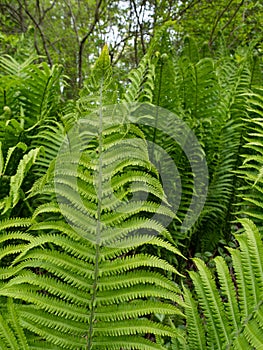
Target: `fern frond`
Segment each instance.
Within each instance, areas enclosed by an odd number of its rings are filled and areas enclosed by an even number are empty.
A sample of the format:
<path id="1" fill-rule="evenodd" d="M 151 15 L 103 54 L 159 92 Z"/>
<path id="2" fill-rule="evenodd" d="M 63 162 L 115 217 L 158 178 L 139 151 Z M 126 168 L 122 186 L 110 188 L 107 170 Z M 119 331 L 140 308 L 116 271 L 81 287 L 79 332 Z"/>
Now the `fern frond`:
<path id="1" fill-rule="evenodd" d="M 38 155 L 41 150 L 40 148 L 32 150 L 30 152 L 23 157 L 18 166 L 17 171 L 15 175 L 11 177 L 10 182 L 10 196 L 12 201 L 12 205 L 13 207 L 18 203 L 19 199 L 19 194 L 21 185 L 27 173 L 31 167 L 36 161 L 36 159 Z"/>
<path id="2" fill-rule="evenodd" d="M 244 160 L 242 166 L 237 170 L 237 174 L 244 179 L 244 184 L 240 188 L 240 192 L 239 196 L 243 199 L 236 214 L 241 217 L 244 214 L 253 219 L 259 228 L 260 232 L 262 229 L 262 213 L 263 191 L 263 182 L 262 171 L 263 161 L 262 157 L 263 153 L 263 144 L 262 140 L 263 132 L 263 120 L 261 115 L 263 108 L 263 95 L 261 90 L 261 94 L 249 94 L 248 99 L 249 106 L 248 110 L 252 115 L 250 119 L 246 118 L 248 125 L 248 132 L 243 149 L 243 156 Z"/>
<path id="3" fill-rule="evenodd" d="M 172 220 L 175 216 L 170 207 L 160 181 L 156 167 L 150 162 L 144 134 L 136 125 L 128 124 L 126 120 L 121 122 L 123 115 L 115 108 L 109 110 L 107 115 L 102 107 L 92 114 L 84 95 L 78 103 L 79 117 L 74 129 L 67 134 L 54 162 L 50 166 L 48 172 L 34 187 L 29 197 L 41 198 L 41 205 L 36 208 L 30 227 L 24 238 L 20 240 L 15 220 L 2 225 L 4 230 L 12 231 L 12 239 L 8 241 L 8 234 L 3 239 L 3 245 L 8 244 L 7 250 L 3 249 L 3 255 L 9 252 L 10 264 L 1 270 L 0 295 L 18 300 L 17 309 L 22 325 L 31 335 L 30 346 L 37 337 L 36 348 L 43 341 L 49 346 L 62 349 L 92 349 L 101 348 L 116 349 L 120 346 L 137 349 L 165 349 L 153 339 L 183 337 L 173 326 L 163 324 L 153 315 L 158 314 L 183 318 L 181 310 L 183 304 L 177 285 L 170 280 L 169 276 L 178 275 L 177 269 L 165 259 L 152 254 L 139 252 L 138 248 L 147 244 L 177 255 L 181 255 L 165 225 L 166 220 Z M 111 70 L 106 47 L 87 86 L 95 97 L 98 92 L 103 95 L 105 88 L 111 86 Z M 46 144 L 50 159 L 55 156 L 60 142 L 55 126 L 42 134 Z M 144 338 L 149 333 L 154 335 L 152 342 Z M 50 137 L 53 132 L 58 136 L 54 143 Z M 116 117 L 117 123 L 112 123 L 114 113 L 121 115 Z M 45 190 L 48 195 L 43 202 Z M 51 179 L 55 184 L 47 184 Z M 19 245 L 14 249 L 18 239 Z"/>
<path id="4" fill-rule="evenodd" d="M 1 340 L 0 349 L 8 349 L 17 350 L 21 349 L 25 350 L 29 350 L 29 346 L 24 331 L 22 327 L 12 299 L 8 299 L 6 313 L 0 314 L 0 338 Z"/>
<path id="5" fill-rule="evenodd" d="M 149 58 L 149 55 L 146 55 L 140 62 L 138 67 L 130 72 L 128 78 L 130 82 L 126 91 L 122 99 L 128 103 L 131 103 L 137 101 L 143 102 L 147 102 L 151 103 L 153 98 L 154 81 L 155 75 L 155 66 Z"/>
<path id="6" fill-rule="evenodd" d="M 43 176 L 45 174 L 51 163 L 56 157 L 61 146 L 64 138 L 64 128 L 60 123 L 53 120 L 45 120 L 45 122 L 40 125 L 38 129 L 37 134 L 32 136 L 31 139 L 32 140 L 31 147 L 36 148 L 41 147 L 43 150 L 42 154 L 40 154 L 33 169 L 37 177 Z"/>
<path id="7" fill-rule="evenodd" d="M 187 322 L 186 324 L 188 348 L 195 350 L 200 350 L 207 349 L 206 344 L 205 332 L 204 329 L 197 306 L 197 302 L 193 299 L 191 293 L 188 289 L 184 288 L 185 311 L 185 314 Z"/>
<path id="8" fill-rule="evenodd" d="M 208 333 L 207 334 L 207 343 L 209 347 L 215 346 L 218 349 L 222 348 L 225 343 L 230 341 L 230 336 L 231 332 L 229 327 L 224 313 L 220 296 L 217 290 L 216 285 L 209 270 L 205 265 L 202 260 L 196 258 L 194 261 L 197 266 L 199 271 L 199 275 L 189 272 L 190 276 L 193 281 L 198 297 L 200 305 L 203 309 L 207 324 Z"/>
<path id="9" fill-rule="evenodd" d="M 234 272 L 229 269 L 222 257 L 216 257 L 214 260 L 216 268 L 216 274 L 213 278 L 211 272 L 200 259 L 194 259 L 199 271 L 197 272 L 190 271 L 189 274 L 194 284 L 194 288 L 197 294 L 197 301 L 185 287 L 185 299 L 186 307 L 193 307 L 193 310 L 186 309 L 185 311 L 187 324 L 190 324 L 189 333 L 189 344 L 195 348 L 236 349 L 253 348 L 260 349 L 263 345 L 262 337 L 263 333 L 262 303 L 263 293 L 262 253 L 263 245 L 257 227 L 248 219 L 242 219 L 241 222 L 245 230 L 245 233 L 235 235 L 236 239 L 239 244 L 239 249 L 228 248 L 232 261 Z M 193 336 L 194 332 L 200 334 L 197 348 L 197 340 Z M 205 331 L 197 332 L 203 326 Z M 201 306 L 199 310 L 196 305 Z M 204 315 L 204 320 L 200 314 Z"/>
<path id="10" fill-rule="evenodd" d="M 221 238 L 227 241 L 231 238 L 231 227 L 230 223 L 233 217 L 234 206 L 238 199 L 236 195 L 236 189 L 242 180 L 236 174 L 238 167 L 241 163 L 240 155 L 240 151 L 244 141 L 243 137 L 246 130 L 246 121 L 244 120 L 247 114 L 247 100 L 243 93 L 250 90 L 250 84 L 251 72 L 249 69 L 248 61 L 244 59 L 243 63 L 238 66 L 234 60 L 228 57 L 223 56 L 215 63 L 215 70 L 216 80 L 214 87 L 218 92 L 216 112 L 211 109 L 211 113 L 216 116 L 207 120 L 214 125 L 209 127 L 212 133 L 207 139 L 207 158 L 210 175 L 210 182 L 206 204 L 204 210 L 201 214 L 197 224 L 193 231 L 194 234 L 193 239 L 201 242 L 198 249 L 202 251 L 212 250 Z M 198 237 L 200 233 L 203 237 Z"/>
<path id="11" fill-rule="evenodd" d="M 234 327 L 234 329 L 238 329 L 240 326 L 240 322 L 241 322 L 239 314 L 239 307 L 237 299 L 237 295 L 233 281 L 229 273 L 228 267 L 224 259 L 220 256 L 215 258 L 216 268 L 219 281 L 221 288 L 221 296 L 225 297 L 226 299 L 224 303 L 224 311 L 226 314 L 228 319 L 231 320 L 230 327 Z"/>

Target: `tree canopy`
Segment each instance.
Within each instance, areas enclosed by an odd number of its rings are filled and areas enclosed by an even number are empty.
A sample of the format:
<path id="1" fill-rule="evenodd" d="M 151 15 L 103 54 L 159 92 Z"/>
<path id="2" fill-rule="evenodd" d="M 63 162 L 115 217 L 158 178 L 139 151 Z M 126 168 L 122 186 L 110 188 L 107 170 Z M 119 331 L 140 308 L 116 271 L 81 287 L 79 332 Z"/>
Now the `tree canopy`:
<path id="1" fill-rule="evenodd" d="M 162 0 L 131 0 L 127 1 L 85 0 L 81 1 L 69 0 L 3 0 L 0 5 L 0 33 L 1 53 L 10 54 L 17 58 L 26 56 L 33 52 L 45 58 L 49 64 L 62 63 L 70 80 L 70 85 L 75 95 L 78 87 L 82 86 L 83 80 L 88 73 L 104 44 L 108 43 L 112 64 L 118 67 L 119 75 L 136 66 L 149 47 L 150 41 L 157 29 L 167 21 L 172 21 L 173 45 L 180 51 L 185 34 L 195 37 L 200 43 L 207 42 L 210 50 L 215 50 L 216 42 L 219 35 L 223 34 L 229 48 L 234 50 L 240 45 L 246 45 L 255 40 L 262 51 L 263 4 L 259 1 L 253 0 L 185 0 L 180 1 Z"/>

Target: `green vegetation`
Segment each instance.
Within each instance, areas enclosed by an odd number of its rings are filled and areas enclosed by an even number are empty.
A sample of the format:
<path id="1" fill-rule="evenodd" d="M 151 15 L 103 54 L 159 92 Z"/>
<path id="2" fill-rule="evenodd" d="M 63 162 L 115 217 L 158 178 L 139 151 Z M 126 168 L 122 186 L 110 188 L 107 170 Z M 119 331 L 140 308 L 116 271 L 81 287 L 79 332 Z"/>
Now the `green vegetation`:
<path id="1" fill-rule="evenodd" d="M 130 21 L 123 22 L 117 17 L 131 18 L 130 6 L 119 7 L 113 1 L 106 16 L 107 2 L 62 2 L 42 2 L 12 1 L 2 5 L 1 22 L 13 30 L 12 34 L 3 31 L 1 37 L 3 54 L 0 58 L 0 273 L 0 350 L 73 349 L 158 350 L 165 349 L 263 349 L 263 213 L 263 74 L 261 34 L 251 18 L 260 23 L 260 2 L 228 1 L 221 0 L 212 12 L 210 1 L 182 1 L 176 5 L 155 1 L 148 24 L 142 25 L 138 10 L 151 4 L 130 1 L 138 25 L 126 32 L 137 40 L 137 48 L 122 37 L 125 47 L 115 63 L 112 59 L 112 48 L 104 45 L 98 58 L 76 63 L 68 53 L 76 57 L 85 34 L 94 39 L 90 46 L 85 45 L 86 56 L 98 53 L 94 46 L 104 43 L 97 31 L 109 33 L 109 17 L 114 15 L 121 34 Z M 60 22 L 65 21 L 65 38 L 70 44 L 65 48 L 53 45 Z M 53 32 L 48 26 L 55 13 L 58 18 Z M 21 38 L 17 23 L 11 19 L 17 9 L 17 21 L 24 32 Z M 202 13 L 193 25 L 193 13 L 198 10 Z M 85 6 L 92 10 L 85 20 L 83 12 Z M 71 33 L 72 29 L 78 36 L 75 45 Z M 200 147 L 196 146 L 190 130 L 194 133 Z M 144 26 L 148 27 L 151 39 L 147 38 Z M 84 22 L 90 25 L 88 33 L 84 29 Z M 168 160 L 176 164 L 176 172 Z"/>

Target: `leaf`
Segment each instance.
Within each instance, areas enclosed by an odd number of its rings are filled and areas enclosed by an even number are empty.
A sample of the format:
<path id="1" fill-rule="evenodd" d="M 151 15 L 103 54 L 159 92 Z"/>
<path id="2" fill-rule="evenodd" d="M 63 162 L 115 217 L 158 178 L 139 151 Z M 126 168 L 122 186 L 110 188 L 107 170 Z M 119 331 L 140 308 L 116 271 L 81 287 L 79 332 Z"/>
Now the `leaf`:
<path id="1" fill-rule="evenodd" d="M 14 207 L 18 202 L 20 198 L 20 193 L 19 191 L 25 177 L 27 173 L 32 166 L 35 162 L 39 153 L 41 150 L 41 148 L 31 150 L 27 155 L 26 153 L 20 161 L 18 165 L 16 174 L 11 177 L 10 182 L 10 195 L 12 202 L 12 207 Z"/>
<path id="2" fill-rule="evenodd" d="M 4 168 L 3 172 L 4 174 L 9 163 L 11 157 L 14 151 L 18 148 L 24 151 L 24 153 L 27 149 L 27 145 L 25 143 L 21 142 L 18 143 L 18 144 L 14 146 L 9 148 L 7 154 Z"/>

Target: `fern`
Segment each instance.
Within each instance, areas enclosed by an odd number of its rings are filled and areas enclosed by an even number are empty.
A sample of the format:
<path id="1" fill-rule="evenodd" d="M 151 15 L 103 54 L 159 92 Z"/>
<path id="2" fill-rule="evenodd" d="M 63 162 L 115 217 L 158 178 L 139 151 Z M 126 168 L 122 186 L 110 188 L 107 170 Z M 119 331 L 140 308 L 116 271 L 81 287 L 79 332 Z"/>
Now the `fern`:
<path id="1" fill-rule="evenodd" d="M 31 229 L 40 232 L 47 229 L 50 233 L 26 236 L 29 241 L 17 255 L 10 272 L 14 274 L 12 278 L 1 286 L 1 295 L 22 299 L 32 307 L 19 305 L 17 309 L 22 320 L 22 325 L 52 343 L 62 348 L 102 348 L 115 349 L 120 344 L 124 347 L 130 342 L 134 342 L 134 348 L 142 349 L 153 348 L 160 349 L 163 348 L 143 339 L 143 334 L 150 333 L 162 336 L 176 336 L 176 331 L 153 321 L 147 320 L 146 316 L 153 313 L 174 314 L 182 314 L 171 302 L 178 304 L 182 303 L 175 292 L 176 288 L 167 277 L 162 277 L 158 270 L 169 271 L 177 274 L 176 269 L 163 260 L 149 255 L 133 255 L 133 250 L 143 244 L 153 244 L 167 249 L 173 253 L 179 252 L 169 243 L 153 237 L 137 235 L 125 238 L 118 242 L 117 238 L 122 238 L 124 233 L 131 233 L 143 229 L 150 229 L 167 235 L 161 225 L 141 216 L 136 218 L 139 212 L 135 202 L 128 211 L 114 217 L 115 203 L 111 209 L 108 202 L 102 209 L 105 213 L 100 216 L 102 228 L 98 234 L 96 211 L 91 207 L 85 206 L 86 214 L 81 207 L 81 200 L 86 201 L 84 189 L 80 199 L 76 199 L 77 189 L 72 181 L 67 181 L 72 177 L 69 166 L 74 156 L 64 168 L 62 176 L 59 181 L 67 202 L 61 206 L 63 215 L 69 220 L 70 224 L 62 222 L 58 219 L 52 222 L 48 221 L 36 222 Z M 52 211 L 52 207 L 47 205 L 36 213 L 36 218 Z M 82 170 L 79 174 L 79 181 L 91 165 L 82 161 Z M 88 197 L 90 191 L 87 183 L 86 189 Z M 103 228 L 105 222 L 109 222 L 110 226 Z M 124 187 L 130 180 L 125 177 Z M 169 211 L 164 208 L 163 213 L 168 215 Z M 7 235 L 5 239 L 9 241 L 12 236 Z M 7 272 L 3 271 L 1 276 L 7 276 Z M 117 181 L 116 192 L 120 188 Z M 148 266 L 153 271 L 145 271 Z M 147 209 L 151 211 L 151 202 Z M 59 210 L 54 205 L 55 213 Z M 29 272 L 33 267 L 36 272 Z M 111 211 L 113 218 L 109 221 Z M 10 246 L 10 252 L 15 253 Z M 120 194 L 125 196 L 126 191 Z M 98 200 L 94 207 L 99 205 Z M 153 303 L 150 298 L 156 299 Z M 40 268 L 43 273 L 38 273 Z"/>
<path id="2" fill-rule="evenodd" d="M 191 233 L 193 242 L 198 241 L 197 250 L 205 251 L 214 249 L 221 238 L 227 241 L 231 238 L 231 221 L 233 217 L 234 206 L 237 201 L 236 190 L 242 180 L 237 177 L 235 173 L 241 163 L 240 152 L 243 142 L 243 136 L 246 131 L 246 124 L 244 120 L 246 116 L 247 102 L 243 92 L 249 91 L 250 86 L 251 72 L 249 69 L 249 63 L 247 58 L 238 66 L 233 59 L 224 56 L 217 59 L 215 72 L 218 86 L 217 112 L 211 111 L 215 116 L 207 119 L 214 126 L 209 128 L 210 132 L 205 133 L 208 166 L 210 182 L 206 204 L 195 227 L 193 229 Z"/>
<path id="3" fill-rule="evenodd" d="M 147 145 L 142 132 L 138 127 L 127 122 L 123 108 L 101 108 L 94 112 L 89 109 L 89 102 L 82 97 L 79 104 L 79 114 L 76 125 L 67 135 L 58 154 L 54 169 L 49 168 L 48 177 L 44 176 L 30 194 L 36 198 L 38 193 L 48 193 L 48 199 L 38 207 L 33 215 L 30 228 L 24 233 L 11 226 L 22 224 L 22 220 L 2 222 L 2 255 L 9 259 L 9 265 L 2 268 L 0 294 L 4 297 L 10 297 L 16 300 L 16 309 L 23 328 L 28 334 L 32 348 L 37 348 L 42 344 L 51 349 L 165 349 L 161 342 L 148 340 L 147 334 L 152 334 L 154 338 L 183 337 L 175 328 L 158 322 L 155 313 L 182 318 L 180 309 L 183 304 L 179 289 L 168 277 L 179 274 L 176 268 L 163 259 L 148 253 L 138 252 L 143 245 L 154 246 L 176 255 L 181 255 L 168 231 L 162 223 L 162 218 L 167 217 L 172 220 L 175 216 L 168 204 L 155 167 L 149 160 Z M 103 50 L 100 62 L 104 62 L 92 85 L 98 87 L 103 97 L 103 83 L 110 84 L 108 68 L 104 70 L 108 50 Z"/>
<path id="4" fill-rule="evenodd" d="M 20 142 L 15 146 L 9 148 L 7 153 L 5 163 L 4 160 L 2 150 L 2 144 L 0 141 L 0 149 L 2 162 L 1 170 L 0 183 L 8 184 L 10 187 L 9 193 L 3 193 L 3 198 L 0 199 L 0 203 L 1 215 L 4 215 L 11 211 L 18 203 L 21 198 L 24 199 L 25 195 L 22 189 L 22 185 L 25 179 L 27 174 L 32 166 L 36 161 L 37 157 L 41 150 L 40 148 L 34 149 L 23 155 L 16 169 L 15 170 L 15 174 L 11 176 L 6 173 L 11 159 L 13 155 L 18 149 L 22 149 L 22 151 L 26 151 L 27 147 L 24 143 Z"/>
<path id="5" fill-rule="evenodd" d="M 1 341 L 0 348 L 4 350 L 6 349 L 19 350 L 17 349 L 29 350 L 29 346 L 27 341 L 26 336 L 20 324 L 18 315 L 15 309 L 15 306 L 12 299 L 8 299 L 6 312 L 1 313 L 5 315 L 8 315 L 7 319 L 0 315 L 0 337 Z M 1 302 L 0 305 L 1 308 Z"/>
<path id="6" fill-rule="evenodd" d="M 263 245 L 258 231 L 255 225 L 248 219 L 241 219 L 241 223 L 246 231 L 242 234 L 236 234 L 236 239 L 239 244 L 239 249 L 227 248 L 232 259 L 233 268 L 234 272 L 231 272 L 223 258 L 218 256 L 214 260 L 216 268 L 216 276 L 212 275 L 211 271 L 206 267 L 202 260 L 195 258 L 194 260 L 199 272 L 190 271 L 189 274 L 193 282 L 197 298 L 196 300 L 190 293 L 188 289 L 185 289 L 186 316 L 188 340 L 188 349 L 238 349 L 253 348 L 260 349 L 263 345 L 262 339 L 263 331 L 262 313 L 263 311 L 263 279 L 262 262 Z M 200 319 L 200 311 L 205 317 Z M 199 334 L 198 338 L 195 334 Z"/>
<path id="7" fill-rule="evenodd" d="M 198 259 L 194 259 L 198 272 L 189 272 L 195 293 L 184 287 L 184 301 L 179 286 L 173 281 L 182 279 L 181 271 L 185 261 L 174 241 L 182 243 L 183 251 L 192 254 L 199 250 L 214 250 L 220 238 L 230 238 L 233 206 L 239 199 L 235 190 L 240 185 L 242 201 L 237 213 L 239 217 L 249 216 L 262 228 L 262 119 L 262 90 L 256 86 L 261 80 L 259 59 L 255 59 L 252 46 L 231 57 L 222 40 L 213 58 L 205 43 L 201 48 L 191 37 L 186 37 L 183 50 L 175 50 L 171 40 L 170 23 L 166 23 L 155 35 L 148 51 L 137 68 L 130 73 L 123 94 L 117 87 L 112 70 L 107 45 L 103 50 L 90 75 L 86 79 L 78 101 L 61 105 L 60 90 L 63 85 L 62 67 L 56 65 L 50 69 L 46 64 L 34 65 L 32 58 L 21 64 L 9 57 L 1 57 L 0 108 L 4 110 L 0 118 L 0 185 L 2 190 L 0 201 L 1 218 L 0 225 L 0 305 L 1 309 L 0 348 L 25 349 L 164 349 L 170 346 L 177 349 L 230 349 L 262 348 L 262 245 L 256 227 L 247 219 L 241 220 L 246 232 L 236 237 L 240 249 L 228 249 L 233 262 L 230 268 L 220 256 L 214 259 L 215 272 Z M 210 183 L 206 204 L 198 221 L 194 223 L 206 192 L 207 176 L 204 157 L 207 161 Z M 162 159 L 154 146 L 161 146 L 176 163 L 177 171 Z M 202 147 L 197 147 L 184 122 L 194 131 Z M 162 184 L 162 171 L 169 179 L 168 193 Z M 241 148 L 243 144 L 244 163 L 239 169 Z M 183 310 L 186 318 L 186 328 L 182 326 Z M 144 123 L 149 113 L 152 118 L 150 124 Z M 155 113 L 150 113 L 152 104 L 156 105 Z M 203 181 L 196 189 L 197 178 Z M 173 114 L 161 108 L 168 108 Z"/>
<path id="8" fill-rule="evenodd" d="M 39 126 L 37 133 L 31 137 L 31 147 L 36 149 L 40 147 L 42 148 L 43 152 L 39 154 L 39 156 L 37 159 L 33 168 L 34 174 L 38 177 L 42 177 L 46 173 L 52 162 L 56 157 L 63 142 L 63 139 L 65 135 L 66 130 L 66 126 L 65 126 L 60 122 L 56 121 L 52 119 L 47 119 L 43 124 Z"/>
<path id="9" fill-rule="evenodd" d="M 237 212 L 237 215 L 241 216 L 245 215 L 253 219 L 259 228 L 260 232 L 262 231 L 262 216 L 263 190 L 262 186 L 263 182 L 262 177 L 262 166 L 263 168 L 262 153 L 263 149 L 262 138 L 263 132 L 262 127 L 263 123 L 262 114 L 263 106 L 262 91 L 259 89 L 257 94 L 249 94 L 248 99 L 249 105 L 248 110 L 251 114 L 251 118 L 247 119 L 248 129 L 248 133 L 245 139 L 242 155 L 244 160 L 242 165 L 237 172 L 245 181 L 244 185 L 240 187 L 240 192 L 239 196 L 243 199 Z"/>
<path id="10" fill-rule="evenodd" d="M 3 104 L 0 107 L 8 106 L 16 119 L 20 115 L 24 120 L 25 127 L 31 127 L 36 123 L 44 119 L 48 116 L 55 114 L 60 100 L 60 83 L 63 84 L 62 75 L 62 67 L 55 65 L 51 70 L 45 62 L 38 66 L 31 63 L 37 58 L 33 56 L 21 64 L 15 61 L 12 57 L 7 56 L 0 59 L 0 66 L 3 70 L 3 83 L 10 80 L 11 84 L 5 84 L 0 91 L 0 100 Z"/>
<path id="11" fill-rule="evenodd" d="M 244 133 L 247 102 L 244 93 L 251 87 L 251 83 L 254 58 L 250 51 L 243 53 L 243 61 L 238 65 L 234 59 L 230 58 L 223 43 L 221 43 L 221 54 L 214 59 L 208 54 L 201 59 L 195 42 L 190 37 L 186 37 L 184 48 L 177 59 L 170 42 L 168 26 L 164 26 L 158 32 L 153 40 L 149 51 L 140 64 L 137 70 L 132 71 L 129 77 L 131 82 L 124 97 L 126 101 L 143 101 L 143 92 L 145 86 L 149 98 L 148 102 L 168 108 L 187 123 L 195 133 L 206 154 L 206 160 L 208 167 L 210 182 L 206 204 L 196 225 L 188 232 L 177 234 L 183 225 L 173 222 L 172 226 L 174 230 L 173 234 L 175 239 L 192 238 L 194 248 L 190 245 L 189 249 L 196 251 L 212 250 L 221 238 L 228 240 L 231 235 L 230 220 L 232 219 L 233 205 L 236 200 L 236 188 L 240 182 L 235 173 L 240 163 L 240 151 L 243 141 L 242 137 Z M 175 140 L 181 131 L 177 121 L 169 116 L 165 117 L 162 109 L 156 108 L 154 127 L 147 126 L 142 128 L 148 140 L 161 147 L 173 158 L 178 170 L 177 176 L 169 166 L 161 165 L 158 159 L 151 153 L 150 155 L 158 165 L 171 181 L 169 187 L 172 191 L 166 195 L 173 199 L 176 177 L 181 176 L 181 191 L 180 196 L 181 202 L 177 212 L 181 222 L 185 222 L 196 190 L 194 180 L 197 175 L 189 163 L 190 159 L 186 157 L 181 148 L 184 143 L 177 145 Z M 170 137 L 159 130 L 161 125 L 174 134 L 174 138 Z M 192 154 L 194 159 L 202 159 L 202 153 L 193 150 Z M 185 143 L 189 136 L 185 135 Z M 155 69 L 148 69 L 151 65 Z M 175 188 L 178 192 L 178 183 Z"/>
<path id="12" fill-rule="evenodd" d="M 21 64 L 8 56 L 0 58 L 1 75 L 0 94 L 0 107 L 4 109 L 4 113 L 0 117 L 0 137 L 2 160 L 5 164 L 1 170 L 0 183 L 6 189 L 1 194 L 1 214 L 7 217 L 13 215 L 15 207 L 20 209 L 16 211 L 16 216 L 25 215 L 31 215 L 37 204 L 27 200 L 22 203 L 26 193 L 30 188 L 36 179 L 46 173 L 51 162 L 56 156 L 63 139 L 65 126 L 58 120 L 58 112 L 61 101 L 60 89 L 64 83 L 61 66 L 54 65 L 51 69 L 44 63 L 37 65 L 33 63 L 36 57 L 32 57 Z"/>

